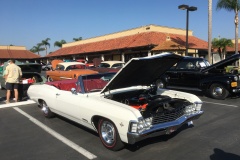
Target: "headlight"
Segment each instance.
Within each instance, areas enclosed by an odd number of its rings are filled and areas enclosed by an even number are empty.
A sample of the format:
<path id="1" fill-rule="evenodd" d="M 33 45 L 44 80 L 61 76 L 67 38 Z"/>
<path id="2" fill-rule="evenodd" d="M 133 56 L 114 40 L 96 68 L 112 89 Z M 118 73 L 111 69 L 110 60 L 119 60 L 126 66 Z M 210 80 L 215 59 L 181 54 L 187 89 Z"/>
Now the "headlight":
<path id="1" fill-rule="evenodd" d="M 238 77 L 236 76 L 233 77 L 234 81 L 238 81 Z"/>
<path id="2" fill-rule="evenodd" d="M 201 110 L 202 102 L 194 102 L 193 104 L 186 106 L 184 114 L 185 113 L 187 115 L 189 115 L 195 113 L 196 111 L 200 111 Z"/>
<path id="3" fill-rule="evenodd" d="M 152 125 L 152 117 L 148 117 L 150 118 L 142 119 L 144 118 L 139 118 L 138 122 L 130 122 L 130 126 L 129 131 L 133 133 L 140 133 L 148 129 L 150 129 L 150 128 Z"/>
<path id="4" fill-rule="evenodd" d="M 194 105 L 195 103 L 196 111 L 200 111 L 202 106 L 202 102 L 195 102 Z"/>

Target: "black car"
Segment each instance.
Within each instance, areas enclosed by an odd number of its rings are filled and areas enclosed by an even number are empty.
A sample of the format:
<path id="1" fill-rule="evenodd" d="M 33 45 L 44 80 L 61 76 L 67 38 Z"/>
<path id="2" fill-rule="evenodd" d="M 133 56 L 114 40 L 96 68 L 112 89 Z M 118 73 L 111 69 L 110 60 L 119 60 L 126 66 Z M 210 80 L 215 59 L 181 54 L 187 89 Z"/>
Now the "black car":
<path id="1" fill-rule="evenodd" d="M 231 70 L 227 69 L 227 66 L 234 66 L 238 63 L 239 65 L 240 54 L 236 54 L 226 59 L 212 65 L 205 59 L 203 58 L 188 57 L 184 57 L 182 60 L 177 63 L 169 70 L 156 81 L 156 85 L 160 88 L 164 88 L 180 90 L 199 91 L 203 92 L 206 95 L 208 95 L 215 99 L 224 99 L 230 95 L 240 93 L 240 75 L 238 70 Z M 239 67 L 234 67 L 237 68 Z"/>
<path id="2" fill-rule="evenodd" d="M 28 87 L 33 84 L 43 84 L 48 80 L 42 75 L 41 74 L 41 65 L 36 63 L 23 63 L 19 61 L 16 61 L 15 64 L 19 66 L 21 68 L 22 72 L 22 76 L 20 80 L 19 91 L 19 100 L 23 99 L 22 98 L 27 96 L 26 92 L 27 92 Z M 8 62 L 4 62 L 4 65 L 0 67 L 0 89 L 6 88 L 5 78 L 4 78 L 6 66 L 8 65 Z"/>

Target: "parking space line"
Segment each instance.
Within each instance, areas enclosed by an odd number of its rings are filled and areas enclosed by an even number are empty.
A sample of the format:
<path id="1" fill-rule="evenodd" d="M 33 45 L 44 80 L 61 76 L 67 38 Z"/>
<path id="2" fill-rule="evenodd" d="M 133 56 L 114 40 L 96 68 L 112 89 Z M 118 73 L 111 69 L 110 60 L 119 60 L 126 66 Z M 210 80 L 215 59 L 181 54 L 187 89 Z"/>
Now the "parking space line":
<path id="1" fill-rule="evenodd" d="M 89 152 L 83 148 L 71 141 L 55 131 L 45 125 L 36 119 L 20 109 L 21 108 L 16 107 L 12 108 L 14 109 L 26 117 L 31 121 L 44 130 L 56 138 L 61 141 L 65 144 L 67 145 L 89 159 L 93 159 L 98 157 L 93 154 Z"/>
<path id="2" fill-rule="evenodd" d="M 239 107 L 240 106 L 226 104 L 221 103 L 217 103 L 211 102 L 203 101 L 204 103 L 208 103 L 212 104 L 221 105 L 233 107 L 237 108 L 235 107 Z"/>
<path id="3" fill-rule="evenodd" d="M 36 103 L 32 100 L 29 100 L 25 101 L 13 103 L 9 103 L 7 104 L 5 103 L 0 105 L 0 109 L 3 108 L 13 107 L 23 105 L 33 104 Z"/>

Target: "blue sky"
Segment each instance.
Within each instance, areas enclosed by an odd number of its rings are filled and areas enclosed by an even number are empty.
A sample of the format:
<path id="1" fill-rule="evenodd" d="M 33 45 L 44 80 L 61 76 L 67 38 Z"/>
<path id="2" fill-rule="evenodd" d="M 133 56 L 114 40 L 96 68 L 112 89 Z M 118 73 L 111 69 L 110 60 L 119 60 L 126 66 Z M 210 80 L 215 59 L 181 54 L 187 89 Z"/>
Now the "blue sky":
<path id="1" fill-rule="evenodd" d="M 189 13 L 189 30 L 192 30 L 194 35 L 195 36 L 206 41 L 208 40 L 208 0 L 0 0 L 0 45 L 10 45 L 25 46 L 29 50 L 38 43 L 47 38 L 52 39 L 48 42 L 51 44 L 49 51 L 54 51 L 60 48 L 54 46 L 54 42 L 59 41 L 63 39 L 67 42 L 72 42 L 74 38 L 82 37 L 84 39 L 90 38 L 103 35 L 130 29 L 151 24 L 176 28 L 186 29 L 186 11 L 180 10 L 178 9 L 178 5 L 185 4 L 198 7 L 197 11 Z M 234 39 L 235 35 L 234 18 L 234 12 L 229 12 L 225 10 L 216 10 L 216 6 L 217 0 L 213 0 L 212 34 L 212 38 L 220 37 L 225 38 Z M 42 52 L 43 57 L 45 52 Z"/>

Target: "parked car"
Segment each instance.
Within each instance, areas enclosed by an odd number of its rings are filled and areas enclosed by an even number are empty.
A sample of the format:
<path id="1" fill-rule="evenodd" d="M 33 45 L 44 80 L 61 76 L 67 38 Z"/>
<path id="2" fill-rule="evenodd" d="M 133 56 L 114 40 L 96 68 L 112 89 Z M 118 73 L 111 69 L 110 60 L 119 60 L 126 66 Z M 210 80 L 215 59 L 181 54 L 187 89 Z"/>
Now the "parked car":
<path id="1" fill-rule="evenodd" d="M 20 101 L 23 97 L 27 96 L 27 94 L 26 92 L 29 86 L 33 84 L 42 84 L 46 82 L 48 80 L 43 76 L 41 74 L 41 65 L 36 63 L 23 63 L 19 61 L 15 61 L 15 64 L 19 66 L 21 69 L 23 74 L 20 80 L 19 91 L 19 99 Z M 3 66 L 0 67 L 0 89 L 6 88 L 6 85 L 4 76 L 4 72 L 8 63 L 9 62 L 5 62 Z"/>
<path id="2" fill-rule="evenodd" d="M 238 72 L 230 72 L 229 66 L 235 65 L 235 61 L 239 61 L 240 54 L 236 54 L 228 58 L 212 65 L 210 65 L 208 61 L 202 58 L 184 57 L 181 61 L 177 63 L 163 75 L 159 76 L 161 77 L 156 81 L 158 87 L 163 88 L 182 90 L 191 91 L 198 91 L 202 92 L 206 95 L 208 95 L 215 99 L 224 99 L 230 95 L 236 94 L 240 92 L 240 76 Z"/>
<path id="3" fill-rule="evenodd" d="M 42 62 L 40 64 L 42 65 L 42 69 L 43 71 L 52 70 L 52 65 L 50 63 L 46 63 Z"/>
<path id="4" fill-rule="evenodd" d="M 192 124 L 192 120 L 199 118 L 203 113 L 201 108 L 202 102 L 198 97 L 192 94 L 183 92 L 157 88 L 154 84 L 158 76 L 156 73 L 160 74 L 164 72 L 177 62 L 183 58 L 175 54 L 167 53 L 157 55 L 143 58 L 135 58 L 131 60 L 117 73 L 103 73 L 88 75 L 80 75 L 77 80 L 74 79 L 66 81 L 51 82 L 50 84 L 36 85 L 32 85 L 28 90 L 29 97 L 41 106 L 45 117 L 53 117 L 56 113 L 78 123 L 98 133 L 101 141 L 104 146 L 111 150 L 118 150 L 124 147 L 124 143 L 133 144 L 147 138 L 166 134 L 170 134 L 175 131 L 184 124 Z"/>
<path id="5" fill-rule="evenodd" d="M 115 72 L 117 72 L 124 66 L 125 62 L 119 61 L 104 61 L 100 63 L 98 67 L 93 67 L 88 69 L 90 69 L 96 71 L 100 73 L 113 72 L 117 73 Z"/>
<path id="6" fill-rule="evenodd" d="M 97 67 L 98 68 L 92 67 L 94 68 L 88 68 L 94 71 L 96 71 L 100 73 L 112 72 L 116 72 L 115 73 L 119 71 L 121 68 L 111 68 Z"/>
<path id="7" fill-rule="evenodd" d="M 102 61 L 98 67 L 101 68 L 122 68 L 124 66 L 125 62 L 119 61 L 103 61 L 103 63 Z"/>
<path id="8" fill-rule="evenodd" d="M 47 71 L 46 70 L 46 74 L 48 81 L 55 81 L 69 79 L 76 79 L 79 75 L 86 74 L 92 74 L 97 73 L 99 72 L 88 69 L 85 69 L 86 67 L 84 63 L 78 62 L 62 62 L 57 64 L 55 70 Z"/>

